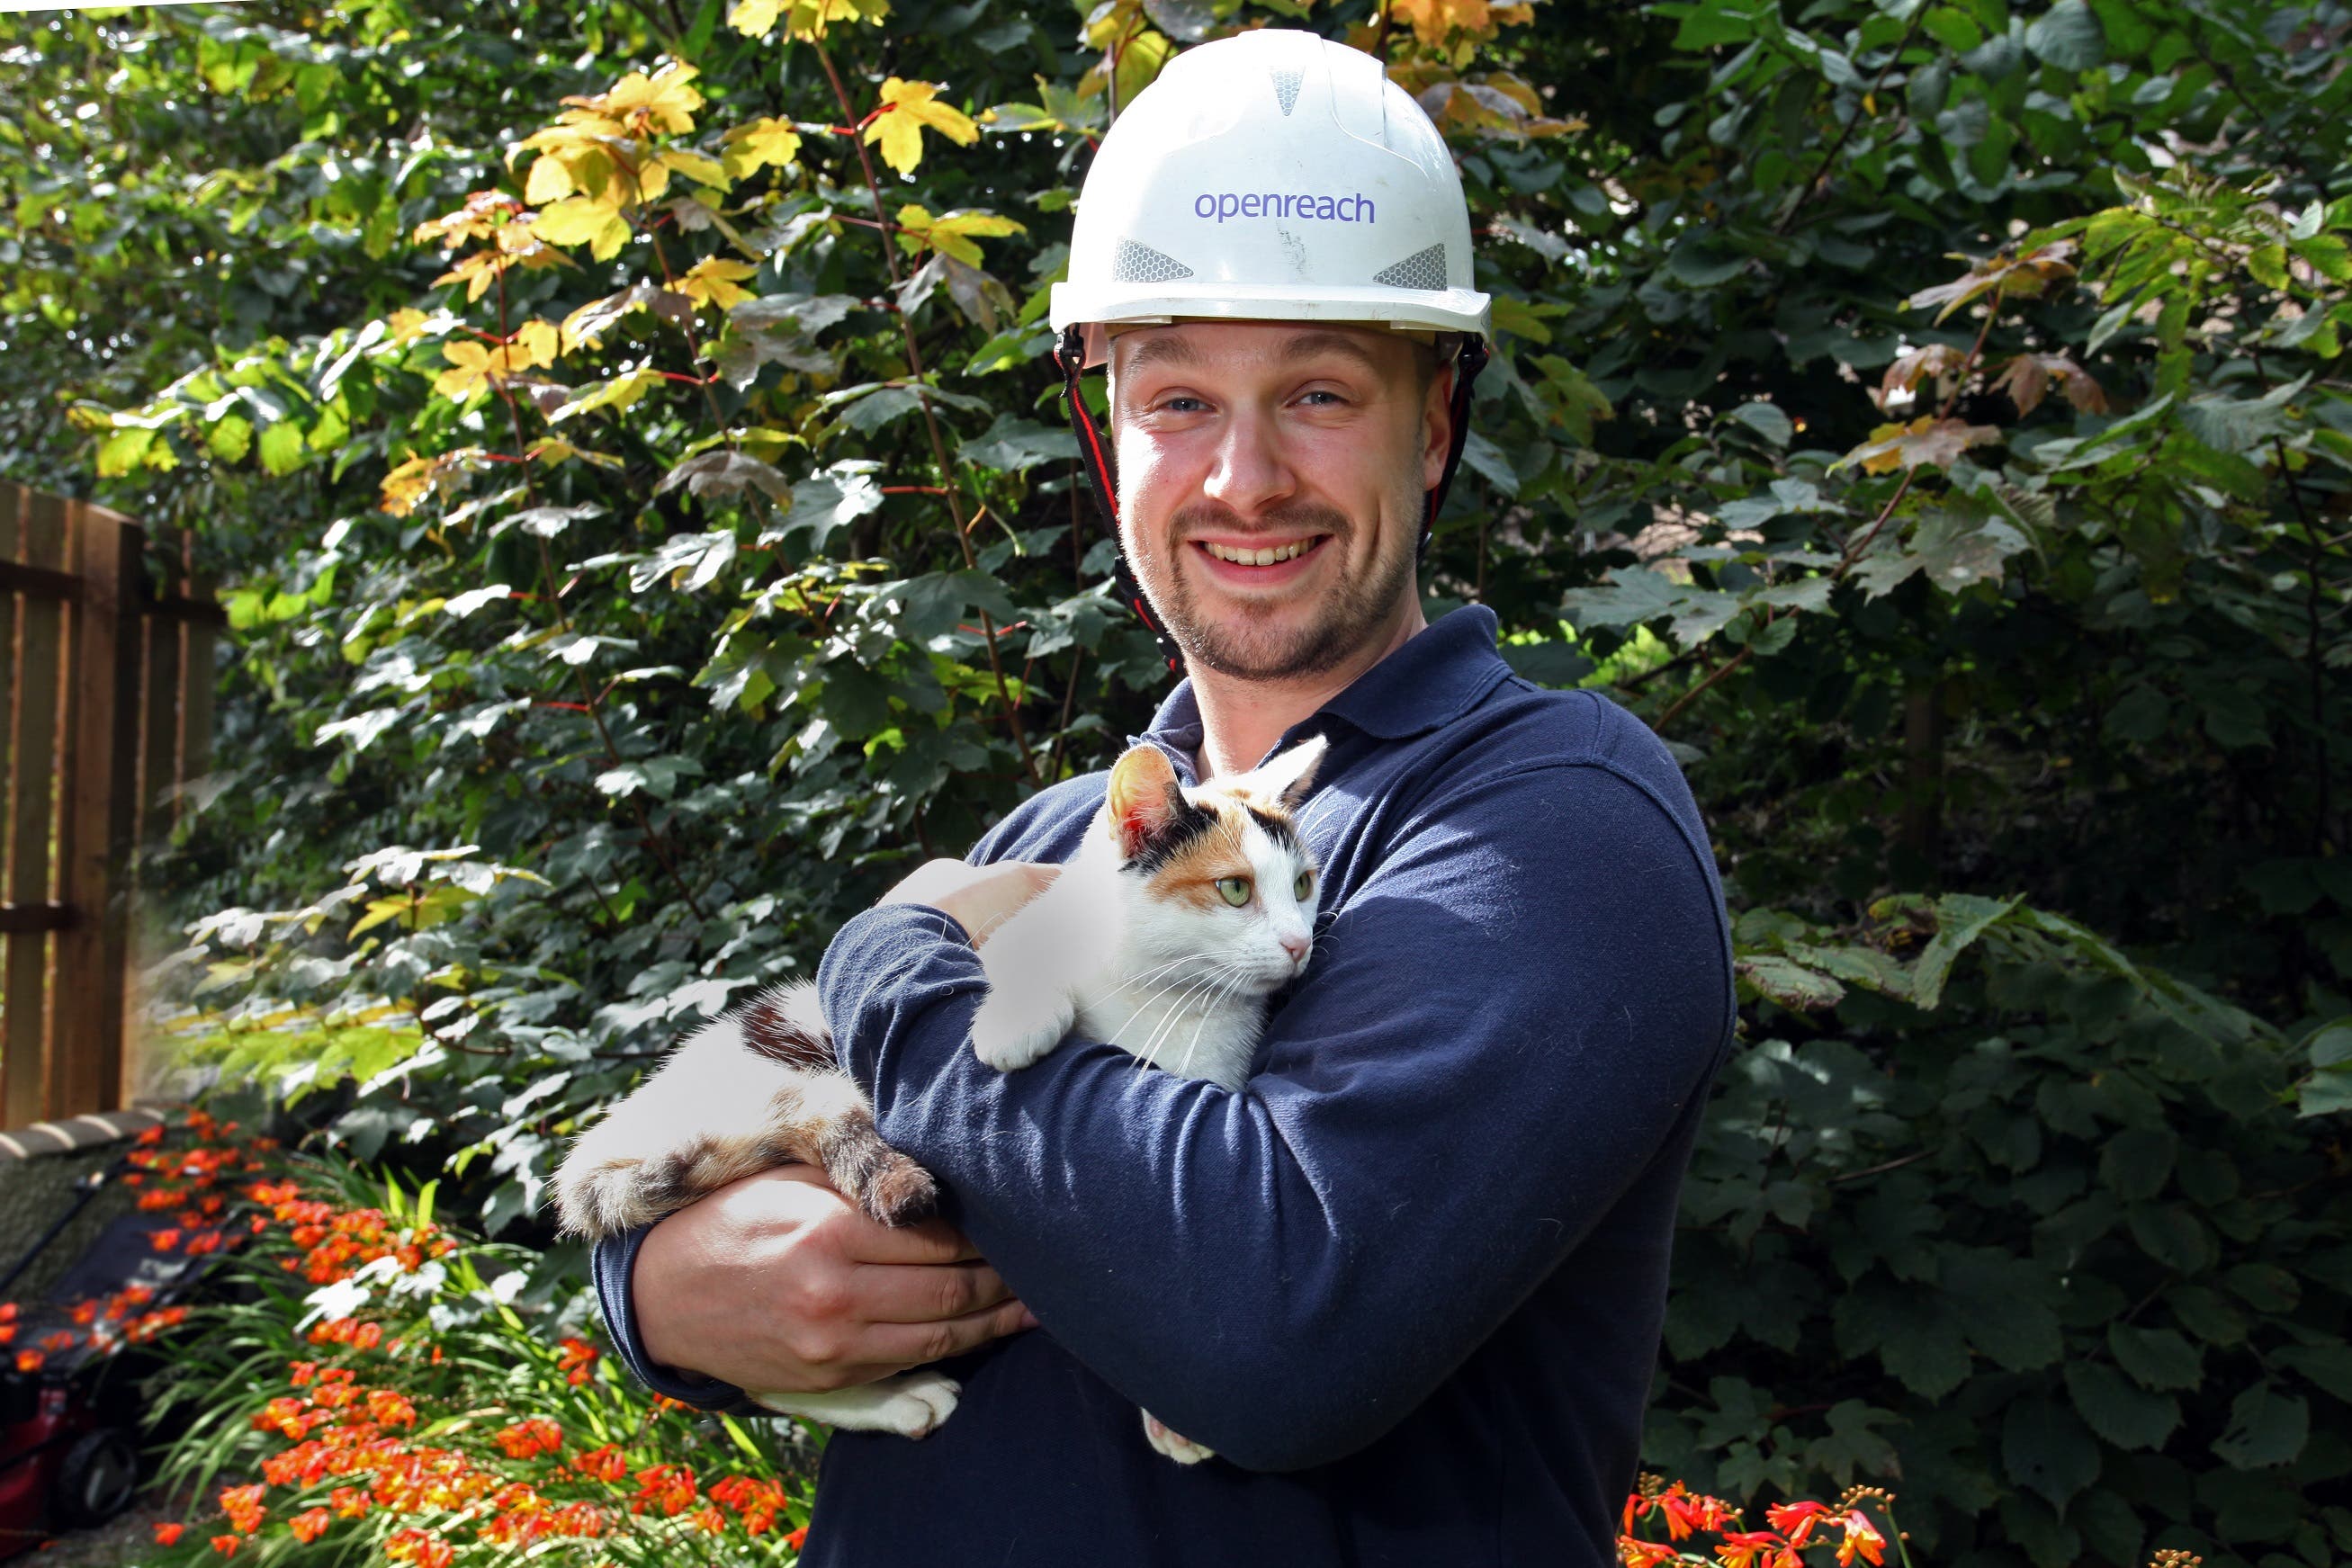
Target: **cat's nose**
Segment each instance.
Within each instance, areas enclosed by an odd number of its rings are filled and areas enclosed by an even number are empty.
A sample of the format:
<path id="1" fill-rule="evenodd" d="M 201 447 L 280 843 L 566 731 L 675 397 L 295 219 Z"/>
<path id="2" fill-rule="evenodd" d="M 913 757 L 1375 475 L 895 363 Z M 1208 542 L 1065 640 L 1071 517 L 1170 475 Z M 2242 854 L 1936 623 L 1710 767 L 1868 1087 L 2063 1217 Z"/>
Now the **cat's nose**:
<path id="1" fill-rule="evenodd" d="M 1286 935 L 1281 938 L 1281 945 L 1295 965 L 1304 960 L 1311 946 L 1311 936 L 1304 933 Z"/>

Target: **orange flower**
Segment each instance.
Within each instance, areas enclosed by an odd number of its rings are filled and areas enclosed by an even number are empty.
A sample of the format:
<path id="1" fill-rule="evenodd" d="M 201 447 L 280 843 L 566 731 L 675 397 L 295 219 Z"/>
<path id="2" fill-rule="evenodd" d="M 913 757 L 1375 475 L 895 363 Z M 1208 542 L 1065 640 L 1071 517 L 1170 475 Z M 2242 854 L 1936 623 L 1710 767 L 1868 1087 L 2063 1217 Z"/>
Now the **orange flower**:
<path id="1" fill-rule="evenodd" d="M 219 1495 L 219 1504 L 233 1528 L 242 1534 L 252 1534 L 257 1530 L 267 1511 L 262 1502 L 266 1489 L 259 1483 L 224 1490 Z"/>
<path id="2" fill-rule="evenodd" d="M 152 1232 L 150 1239 L 151 1245 L 156 1251 L 168 1252 L 177 1248 L 181 1239 L 181 1231 L 177 1228 L 165 1228 Z"/>
<path id="3" fill-rule="evenodd" d="M 35 1350 L 23 1350 L 18 1352 L 16 1360 L 16 1369 L 21 1374 L 28 1374 L 37 1371 L 47 1359 L 42 1353 Z"/>
<path id="4" fill-rule="evenodd" d="M 158 1544 L 168 1547 L 175 1544 L 185 1531 L 185 1524 L 178 1521 L 158 1521 L 152 1526 L 153 1539 Z"/>
<path id="5" fill-rule="evenodd" d="M 504 1428 L 494 1435 L 493 1440 L 510 1458 L 530 1459 L 542 1453 L 551 1453 L 562 1448 L 563 1438 L 561 1427 L 555 1421 L 545 1417 L 535 1417 Z"/>
<path id="6" fill-rule="evenodd" d="M 1809 1544 L 1813 1529 L 1830 1516 L 1831 1511 L 1825 1504 L 1811 1500 L 1790 1503 L 1771 1505 L 1767 1511 L 1769 1524 L 1785 1534 L 1791 1546 L 1802 1547 Z"/>
<path id="7" fill-rule="evenodd" d="M 808 1532 L 808 1527 L 803 1526 L 788 1533 L 783 1539 L 784 1544 L 794 1551 L 800 1550 L 803 1544 Z"/>
<path id="8" fill-rule="evenodd" d="M 314 1507 L 288 1520 L 289 1529 L 299 1542 L 307 1544 L 315 1541 L 329 1529 L 332 1521 L 332 1516 L 326 1508 Z"/>
<path id="9" fill-rule="evenodd" d="M 1874 1566 L 1883 1563 L 1885 1539 L 1859 1509 L 1850 1511 L 1838 1521 L 1844 1530 L 1844 1536 L 1835 1553 L 1842 1568 L 1851 1568 L 1857 1554 Z"/>
<path id="10" fill-rule="evenodd" d="M 1726 1568 L 1769 1568 L 1785 1544 L 1780 1535 L 1770 1531 L 1730 1531 L 1723 1533 L 1720 1543 L 1715 1548 L 1716 1554 Z"/>
<path id="11" fill-rule="evenodd" d="M 333 1488 L 328 1501 L 338 1517 L 351 1519 L 362 1518 L 368 1511 L 370 1505 L 367 1496 L 356 1489 L 345 1486 Z"/>
<path id="12" fill-rule="evenodd" d="M 1621 1536 L 1618 1542 L 1619 1560 L 1625 1568 L 1654 1568 L 1657 1564 L 1674 1560 L 1679 1555 L 1672 1546 L 1663 1542 L 1649 1542 L 1628 1536 Z"/>
<path id="13" fill-rule="evenodd" d="M 215 1552 L 225 1557 L 234 1557 L 241 1543 L 241 1538 L 234 1534 L 222 1534 L 211 1538 L 210 1544 Z"/>
<path id="14" fill-rule="evenodd" d="M 591 1380 L 593 1364 L 602 1354 L 595 1347 L 573 1336 L 562 1340 L 557 1366 L 566 1374 L 566 1382 L 573 1386 L 584 1385 Z"/>
<path id="15" fill-rule="evenodd" d="M 624 1479 L 627 1470 L 625 1458 L 615 1446 L 609 1444 L 579 1455 L 573 1462 L 578 1472 L 585 1478 L 616 1483 Z"/>

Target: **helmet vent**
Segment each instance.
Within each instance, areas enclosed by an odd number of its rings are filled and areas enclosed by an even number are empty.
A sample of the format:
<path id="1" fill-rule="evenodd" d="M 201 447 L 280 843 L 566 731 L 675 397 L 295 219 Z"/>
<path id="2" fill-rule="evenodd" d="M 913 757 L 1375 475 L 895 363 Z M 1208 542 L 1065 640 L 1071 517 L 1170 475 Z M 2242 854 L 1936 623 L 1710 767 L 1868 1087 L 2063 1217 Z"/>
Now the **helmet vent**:
<path id="1" fill-rule="evenodd" d="M 1120 240 L 1116 248 L 1111 276 L 1115 281 L 1153 283 L 1171 281 L 1193 276 L 1193 270 L 1165 254 L 1129 240 Z"/>
<path id="2" fill-rule="evenodd" d="M 1447 286 L 1447 269 L 1445 247 L 1441 244 L 1430 246 L 1374 274 L 1373 281 L 1383 286 L 1421 290 L 1444 290 Z"/>
<path id="3" fill-rule="evenodd" d="M 1303 84 L 1303 70 L 1275 70 L 1270 73 L 1281 111 L 1287 118 L 1292 112 Z"/>

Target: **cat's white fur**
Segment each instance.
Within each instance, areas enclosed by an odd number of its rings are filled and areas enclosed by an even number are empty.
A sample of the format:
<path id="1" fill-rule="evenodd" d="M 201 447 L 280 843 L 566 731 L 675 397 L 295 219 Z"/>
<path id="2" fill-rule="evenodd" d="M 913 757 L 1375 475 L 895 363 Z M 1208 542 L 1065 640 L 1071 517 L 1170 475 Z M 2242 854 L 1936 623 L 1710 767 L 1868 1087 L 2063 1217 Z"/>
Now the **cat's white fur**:
<path id="1" fill-rule="evenodd" d="M 1309 952 L 1319 885 L 1297 897 L 1296 882 L 1313 863 L 1248 819 L 1241 833 L 1254 888 L 1246 906 L 1205 908 L 1153 895 L 1146 879 L 1121 869 L 1129 854 L 1114 822 L 1098 824 L 1054 884 L 986 936 L 981 954 L 992 987 L 972 1024 L 971 1040 L 981 1061 L 1007 1072 L 1037 1061 L 1071 1031 L 1119 1047 L 1150 1065 L 1235 1090 L 1244 1081 L 1264 1021 L 1265 998 L 1303 969 Z M 1220 787 L 1273 801 L 1304 787 L 1325 747 L 1318 736 Z"/>
<path id="2" fill-rule="evenodd" d="M 1007 1072 L 1035 1062 L 1075 1030 L 1174 1073 L 1237 1089 L 1246 1078 L 1269 996 L 1302 970 L 1309 956 L 1320 879 L 1303 846 L 1282 841 L 1245 810 L 1227 810 L 1226 851 L 1238 846 L 1248 865 L 1252 894 L 1244 904 L 1161 897 L 1129 861 L 1191 802 L 1211 792 L 1251 798 L 1286 813 L 1302 800 L 1326 746 L 1317 736 L 1250 772 L 1184 793 L 1164 755 L 1145 745 L 1125 753 L 1083 846 L 1048 889 L 991 930 L 973 933 L 990 989 L 972 1022 L 972 1044 L 981 1061 Z M 610 1235 L 669 1211 L 646 1208 L 644 1175 L 682 1148 L 716 1146 L 704 1167 L 728 1180 L 759 1167 L 770 1126 L 864 1117 L 870 1132 L 871 1105 L 846 1073 L 781 1061 L 755 1051 L 733 1012 L 698 1030 L 634 1093 L 577 1142 L 554 1183 L 567 1228 L 591 1236 Z M 953 1411 L 960 1386 L 928 1367 L 832 1393 L 749 1392 L 763 1407 L 847 1428 L 924 1437 Z M 761 998 L 773 1018 L 818 1040 L 828 1038 L 813 987 L 802 985 Z M 1145 1435 L 1155 1450 L 1189 1465 L 1211 1455 L 1144 1413 Z"/>

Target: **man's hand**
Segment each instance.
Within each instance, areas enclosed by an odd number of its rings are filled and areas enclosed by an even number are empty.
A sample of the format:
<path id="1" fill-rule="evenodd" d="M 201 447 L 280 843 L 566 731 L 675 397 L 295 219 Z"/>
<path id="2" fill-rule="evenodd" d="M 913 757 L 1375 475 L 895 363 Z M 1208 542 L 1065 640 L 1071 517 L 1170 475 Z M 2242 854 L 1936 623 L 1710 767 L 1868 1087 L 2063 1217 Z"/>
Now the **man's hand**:
<path id="1" fill-rule="evenodd" d="M 1052 884 L 1061 871 L 1055 866 L 1008 861 L 981 867 L 945 858 L 930 860 L 901 881 L 880 901 L 881 904 L 913 904 L 939 909 L 960 921 L 978 947 L 999 924 Z"/>
<path id="2" fill-rule="evenodd" d="M 632 1285 L 637 1326 L 647 1355 L 658 1363 L 762 1392 L 822 1392 L 852 1386 L 962 1352 L 1034 1325 L 1034 1320 L 961 1236 L 939 1219 L 898 1229 L 878 1225 L 835 1190 L 816 1169 L 797 1166 L 745 1177 L 663 1220 L 647 1235 L 636 1260 Z"/>

